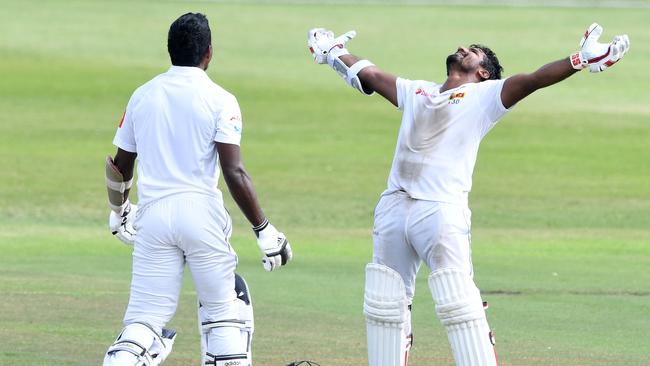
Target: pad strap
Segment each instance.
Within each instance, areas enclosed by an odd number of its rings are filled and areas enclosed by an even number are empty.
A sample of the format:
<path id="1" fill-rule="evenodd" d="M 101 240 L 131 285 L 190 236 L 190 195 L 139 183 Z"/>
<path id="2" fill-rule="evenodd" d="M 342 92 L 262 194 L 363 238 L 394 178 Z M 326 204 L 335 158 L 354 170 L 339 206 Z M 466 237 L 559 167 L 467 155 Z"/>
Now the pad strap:
<path id="1" fill-rule="evenodd" d="M 202 325 L 202 331 L 206 333 L 210 331 L 211 329 L 215 328 L 230 327 L 242 329 L 247 327 L 244 321 L 232 319 L 233 320 L 228 320 L 209 322 L 202 322 L 201 327 Z"/>
<path id="2" fill-rule="evenodd" d="M 208 359 L 205 361 L 205 365 L 212 366 L 243 366 L 248 365 L 247 360 L 247 354 L 241 354 L 219 355 L 215 355 L 208 352 L 206 355 Z"/>
<path id="3" fill-rule="evenodd" d="M 151 361 L 151 356 L 146 348 L 142 347 L 138 342 L 127 339 L 115 342 L 108 348 L 108 354 L 113 353 L 119 351 L 125 351 L 133 354 L 139 357 L 145 357 L 149 361 Z"/>

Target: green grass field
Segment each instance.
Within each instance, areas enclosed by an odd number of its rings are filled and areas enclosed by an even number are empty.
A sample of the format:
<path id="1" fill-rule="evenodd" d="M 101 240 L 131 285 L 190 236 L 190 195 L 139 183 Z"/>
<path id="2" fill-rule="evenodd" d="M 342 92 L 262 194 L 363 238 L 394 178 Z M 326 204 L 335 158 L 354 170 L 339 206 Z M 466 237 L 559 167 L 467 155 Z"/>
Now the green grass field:
<path id="1" fill-rule="evenodd" d="M 244 116 L 243 156 L 268 217 L 290 237 L 296 257 L 289 267 L 270 274 L 263 272 L 253 235 L 232 201 L 227 201 L 236 224 L 233 242 L 240 256 L 239 270 L 250 284 L 256 311 L 255 365 L 280 366 L 297 359 L 313 359 L 323 365 L 366 365 L 365 330 L 362 308 L 364 265 L 371 256 L 372 211 L 387 178 L 401 114 L 379 97 L 366 98 L 344 85 L 328 67 L 314 65 L 306 47 L 306 31 L 313 26 L 326 26 L 340 33 L 355 28 L 359 36 L 350 43 L 350 50 L 403 77 L 443 81 L 445 57 L 459 45 L 481 41 L 497 51 L 507 75 L 529 71 L 574 51 L 583 29 L 595 20 L 605 26 L 605 38 L 628 32 L 632 43 L 630 55 L 612 70 L 595 76 L 584 71 L 561 84 L 539 92 L 518 105 L 486 138 L 479 154 L 470 203 L 473 213 L 473 257 L 477 284 L 491 305 L 487 316 L 496 334 L 501 365 L 650 365 L 650 98 L 648 9 L 589 9 L 372 5 L 226 4 L 204 1 L 24 1 L 1 1 L 0 28 L 0 365 L 97 365 L 121 328 L 130 283 L 130 250 L 108 234 L 103 159 L 114 152 L 111 139 L 131 92 L 139 85 L 167 69 L 166 33 L 170 23 L 185 11 L 205 11 L 211 22 L 215 53 L 209 76 L 238 97 Z M 410 366 L 453 365 L 444 330 L 437 320 L 422 269 L 413 311 L 415 341 Z M 166 366 L 199 365 L 194 292 L 188 276 L 174 321 L 170 323 L 180 334 Z"/>

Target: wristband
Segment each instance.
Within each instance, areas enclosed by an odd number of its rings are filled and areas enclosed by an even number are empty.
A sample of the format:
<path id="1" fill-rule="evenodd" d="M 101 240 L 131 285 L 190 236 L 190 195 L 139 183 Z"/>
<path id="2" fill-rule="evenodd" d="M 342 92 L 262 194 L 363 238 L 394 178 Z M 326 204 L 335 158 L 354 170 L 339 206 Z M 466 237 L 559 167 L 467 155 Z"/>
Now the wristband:
<path id="1" fill-rule="evenodd" d="M 577 70 L 581 70 L 587 67 L 588 63 L 588 61 L 582 57 L 581 53 L 582 52 L 578 51 L 572 54 L 571 54 L 569 59 L 573 68 Z"/>
<path id="2" fill-rule="evenodd" d="M 269 224 L 269 222 L 267 218 L 265 218 L 262 223 L 256 226 L 253 226 L 252 229 L 257 237 L 259 237 L 259 232 L 260 232 L 266 228 Z"/>

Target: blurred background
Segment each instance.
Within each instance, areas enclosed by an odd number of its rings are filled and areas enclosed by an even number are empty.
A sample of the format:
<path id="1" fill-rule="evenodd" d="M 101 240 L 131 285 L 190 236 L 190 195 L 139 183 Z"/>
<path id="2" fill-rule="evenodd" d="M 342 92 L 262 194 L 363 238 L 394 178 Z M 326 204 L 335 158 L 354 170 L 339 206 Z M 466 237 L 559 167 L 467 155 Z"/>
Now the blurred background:
<path id="1" fill-rule="evenodd" d="M 486 137 L 479 153 L 469 207 L 473 210 L 473 260 L 477 284 L 490 304 L 487 317 L 495 331 L 501 365 L 647 365 L 650 358 L 647 336 L 650 326 L 650 100 L 646 89 L 650 82 L 650 2 L 641 0 L 613 1 L 160 1 L 0 0 L 0 307 L 0 365 L 97 365 L 121 328 L 129 290 L 132 251 L 109 234 L 103 160 L 116 149 L 110 142 L 130 96 L 137 87 L 170 67 L 165 43 L 170 23 L 185 12 L 204 12 L 210 21 L 215 52 L 208 76 L 238 97 L 243 114 L 242 154 L 267 216 L 291 240 L 296 260 L 273 274 L 264 273 L 251 229 L 221 184 L 236 227 L 232 241 L 239 255 L 239 270 L 251 287 L 256 317 L 254 356 L 256 365 L 281 365 L 304 358 L 327 364 L 359 365 L 366 364 L 365 325 L 362 313 L 364 266 L 371 258 L 372 210 L 385 186 L 402 114 L 379 96 L 365 97 L 349 87 L 327 66 L 314 64 L 306 45 L 306 30 L 320 25 L 339 33 L 354 29 L 359 35 L 347 45 L 350 51 L 401 77 L 444 82 L 444 58 L 459 46 L 482 42 L 496 51 L 507 76 L 534 69 L 575 52 L 584 29 L 595 20 L 604 26 L 603 43 L 624 32 L 631 37 L 631 52 L 611 70 L 599 74 L 579 73 L 561 84 L 539 91 L 515 107 Z M 444 330 L 437 319 L 422 268 L 413 309 L 414 338 L 411 366 L 454 365 Z M 196 297 L 187 275 L 178 311 L 170 325 L 180 332 L 167 365 L 199 364 L 199 339 L 196 327 Z"/>

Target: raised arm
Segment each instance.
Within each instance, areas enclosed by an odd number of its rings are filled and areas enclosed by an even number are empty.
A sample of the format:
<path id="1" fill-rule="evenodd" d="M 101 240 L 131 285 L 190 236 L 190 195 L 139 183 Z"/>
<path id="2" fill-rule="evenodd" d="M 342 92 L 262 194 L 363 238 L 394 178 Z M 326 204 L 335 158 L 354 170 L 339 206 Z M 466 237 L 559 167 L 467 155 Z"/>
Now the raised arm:
<path id="1" fill-rule="evenodd" d="M 597 42 L 604 28 L 594 22 L 587 30 L 580 41 L 581 50 L 573 53 L 570 57 L 549 63 L 532 73 L 515 75 L 507 79 L 504 83 L 501 96 L 504 107 L 509 108 L 525 97 L 537 90 L 557 83 L 585 68 L 589 68 L 591 72 L 601 72 L 612 66 L 622 58 L 629 49 L 629 40 L 628 35 L 616 36 L 610 44 L 604 44 Z"/>
<path id="2" fill-rule="evenodd" d="M 509 108 L 525 97 L 537 90 L 554 84 L 563 80 L 579 71 L 573 68 L 568 58 L 546 64 L 533 73 L 527 74 L 519 74 L 512 76 L 505 80 L 501 93 L 501 99 L 504 107 Z"/>
<path id="3" fill-rule="evenodd" d="M 364 89 L 373 90 L 382 96 L 394 105 L 398 106 L 397 95 L 396 81 L 397 77 L 391 74 L 384 72 L 374 65 L 362 68 L 357 75 Z M 362 61 L 356 55 L 348 54 L 340 57 L 340 58 L 348 67 L 352 67 L 357 62 Z"/>
<path id="4" fill-rule="evenodd" d="M 313 28 L 308 33 L 308 46 L 316 62 L 320 64 L 328 64 L 351 86 L 366 95 L 372 95 L 375 91 L 381 95 L 394 105 L 397 106 L 397 101 L 396 76 L 392 75 L 381 70 L 369 61 L 350 54 L 345 47 L 345 43 L 356 36 L 356 32 L 352 31 L 346 33 L 339 37 L 335 38 L 332 32 L 322 28 Z"/>

